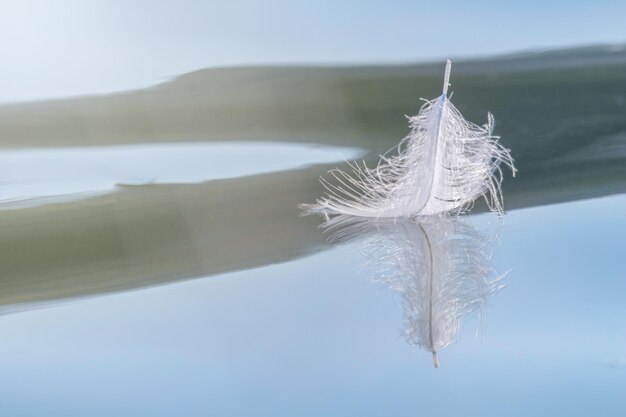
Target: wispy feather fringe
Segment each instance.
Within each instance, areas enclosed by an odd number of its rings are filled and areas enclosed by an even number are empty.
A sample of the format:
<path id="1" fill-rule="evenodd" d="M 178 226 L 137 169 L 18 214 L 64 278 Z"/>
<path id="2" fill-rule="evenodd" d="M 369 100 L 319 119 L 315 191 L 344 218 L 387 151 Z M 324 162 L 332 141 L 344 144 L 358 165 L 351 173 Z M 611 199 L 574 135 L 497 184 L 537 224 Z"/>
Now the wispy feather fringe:
<path id="1" fill-rule="evenodd" d="M 408 117 L 411 131 L 397 146 L 383 155 L 375 168 L 368 168 L 364 162 L 350 163 L 352 174 L 336 169 L 329 171 L 332 180 L 320 179 L 328 193 L 313 204 L 305 204 L 300 207 L 308 214 L 320 214 L 327 217 L 340 214 L 378 218 L 386 217 L 400 218 L 443 213 L 461 213 L 471 208 L 475 199 L 483 196 L 490 210 L 503 213 L 501 186 L 503 175 L 500 165 L 505 164 L 511 169 L 514 176 L 516 171 L 509 151 L 498 143 L 499 137 L 493 136 L 494 118 L 489 113 L 487 124 L 480 126 L 466 121 L 447 96 L 451 65 L 451 61 L 447 61 L 443 91 L 441 96 L 424 104 L 417 116 Z"/>
<path id="2" fill-rule="evenodd" d="M 484 317 L 484 308 L 488 297 L 500 291 L 508 282 L 508 273 L 498 275 L 491 265 L 491 239 L 478 231 L 473 225 L 461 217 L 441 215 L 424 217 L 402 221 L 368 219 L 349 216 L 337 216 L 321 226 L 331 233 L 330 241 L 344 242 L 362 239 L 362 251 L 367 258 L 366 267 L 375 274 L 377 279 L 385 282 L 400 295 L 405 319 L 405 336 L 408 343 L 433 353 L 434 366 L 438 366 L 437 352 L 454 342 L 465 319 L 476 314 L 481 322 Z"/>

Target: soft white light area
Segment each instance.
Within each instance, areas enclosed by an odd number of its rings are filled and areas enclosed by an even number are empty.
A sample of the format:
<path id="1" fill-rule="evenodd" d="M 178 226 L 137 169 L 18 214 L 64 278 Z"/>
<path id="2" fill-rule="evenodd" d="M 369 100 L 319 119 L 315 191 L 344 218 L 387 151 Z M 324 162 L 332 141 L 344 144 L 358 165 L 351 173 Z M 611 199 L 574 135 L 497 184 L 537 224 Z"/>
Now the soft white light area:
<path id="1" fill-rule="evenodd" d="M 0 209 L 18 208 L 85 198 L 91 195 L 114 191 L 117 185 L 137 185 L 155 183 L 197 183 L 215 179 L 232 178 L 291 169 L 311 164 L 325 163 L 358 157 L 362 152 L 354 148 L 324 147 L 315 145 L 256 142 L 243 143 L 192 143 L 132 145 L 100 147 L 52 148 L 39 148 L 23 150 L 7 150 L 0 152 Z"/>
<path id="2" fill-rule="evenodd" d="M 218 1 L 214 0 L 22 0 L 2 2 L 0 17 L 0 103 L 116 91 L 152 85 L 170 77 L 204 67 L 272 63 L 337 63 L 410 61 L 491 54 L 522 49 L 625 41 L 623 17 L 626 13 L 626 3 L 603 0 L 592 2 L 578 0 L 543 2 L 532 0 L 522 2 L 394 0 L 355 1 L 251 0 Z"/>

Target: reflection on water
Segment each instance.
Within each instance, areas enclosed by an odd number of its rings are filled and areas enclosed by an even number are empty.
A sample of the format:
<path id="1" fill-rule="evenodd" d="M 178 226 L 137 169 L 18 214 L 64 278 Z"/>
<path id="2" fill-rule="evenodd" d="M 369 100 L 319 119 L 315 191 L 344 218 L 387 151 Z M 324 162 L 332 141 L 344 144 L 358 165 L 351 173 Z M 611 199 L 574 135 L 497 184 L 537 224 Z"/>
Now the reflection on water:
<path id="1" fill-rule="evenodd" d="M 625 406 L 626 321 L 623 257 L 626 196 L 511 211 L 506 222 L 506 238 L 493 265 L 490 261 L 492 239 L 461 219 L 424 219 L 418 223 L 370 223 L 336 228 L 338 240 L 352 240 L 367 256 L 370 271 L 397 292 L 403 306 L 407 341 L 430 352 L 446 348 L 442 369 L 436 371 L 396 334 L 401 313 L 390 296 L 353 271 L 359 259 L 344 253 L 353 246 L 332 247 L 316 229 L 316 218 L 299 219 L 297 204 L 319 196 L 318 176 L 341 160 L 357 158 L 356 150 L 286 144 L 315 142 L 366 149 L 371 159 L 405 134 L 401 115 L 416 109 L 415 96 L 425 96 L 441 82 L 427 67 L 400 66 L 392 67 L 326 68 L 260 68 L 199 71 L 152 89 L 116 95 L 1 107 L 0 136 L 4 147 L 40 146 L 29 150 L 4 149 L 0 156 L 0 199 L 5 210 L 0 217 L 0 335 L 0 416 L 301 416 L 411 416 L 417 414 L 448 416 L 611 415 Z M 494 110 L 523 175 L 505 188 L 507 210 L 625 192 L 624 135 L 624 55 L 576 51 L 576 69 L 557 54 L 459 65 L 466 108 Z M 489 298 L 489 327 L 484 344 L 466 336 L 470 317 L 481 317 Z M 513 265 L 517 268 L 511 287 L 491 298 L 507 281 L 493 271 Z M 284 141 L 285 145 L 245 143 L 224 145 L 222 141 L 249 140 Z"/>
<path id="2" fill-rule="evenodd" d="M 312 164 L 327 163 L 357 157 L 361 154 L 356 148 L 265 142 L 243 143 L 174 143 L 112 146 L 39 148 L 16 150 L 3 150 L 0 154 L 0 209 L 11 209 L 74 201 L 114 191 L 118 185 L 170 184 L 192 184 L 217 179 L 236 178 L 268 172 L 288 170 Z"/>
<path id="3" fill-rule="evenodd" d="M 347 245 L 326 245 L 314 255 L 298 241 L 327 237 L 316 231 L 316 218 L 296 218 L 301 194 L 265 207 L 259 217 L 228 215 L 208 204 L 216 195 L 191 186 L 190 194 L 207 201 L 183 207 L 215 218 L 214 223 L 199 218 L 185 226 L 195 234 L 172 235 L 186 223 L 176 224 L 176 216 L 152 215 L 140 230 L 155 232 L 135 241 L 131 223 L 142 223 L 141 211 L 121 223 L 109 222 L 101 229 L 84 229 L 90 216 L 77 211 L 62 214 L 80 222 L 77 229 L 93 231 L 93 241 L 128 244 L 127 253 L 109 251 L 100 259 L 81 251 L 89 241 L 70 236 L 71 225 L 54 217 L 36 222 L 4 223 L 0 296 L 8 302 L 73 295 L 89 286 L 89 297 L 0 317 L 1 416 L 198 416 L 357 416 L 362 417 L 431 415 L 440 416 L 572 416 L 617 415 L 606 411 L 624 409 L 626 326 L 623 256 L 626 196 L 511 211 L 503 223 L 503 239 L 492 265 L 501 271 L 515 265 L 515 278 L 506 289 L 490 299 L 484 340 L 472 339 L 467 315 L 456 335 L 463 340 L 444 349 L 441 369 L 433 370 L 428 356 L 416 353 L 397 333 L 402 314 L 390 295 L 353 267 L 364 260 L 358 250 L 375 251 L 376 247 L 362 246 L 370 239 L 383 239 L 392 248 L 410 237 L 416 248 L 423 248 L 426 236 L 378 223 L 369 233 L 361 233 Z M 460 225 L 438 226 L 432 223 L 422 225 L 428 238 L 450 248 L 474 235 Z M 264 193 L 287 189 L 272 173 Z M 480 215 L 470 219 L 480 231 L 494 216 Z M 61 267 L 77 258 L 76 251 L 83 258 L 81 269 L 68 270 Z M 47 211 L 42 208 L 3 212 L 4 220 L 33 211 Z M 176 213 L 176 207 L 151 199 L 160 210 Z M 389 269 L 380 263 L 379 277 L 388 283 Z M 145 287 L 140 290 L 109 293 L 124 281 L 121 289 Z M 252 230 L 259 239 L 251 240 L 237 229 Z M 228 201 L 227 207 L 250 207 Z M 405 246 L 398 254 L 416 253 Z M 193 247 L 200 235 L 208 240 Z M 181 194 L 163 194 L 168 200 Z M 185 280 L 210 275 L 207 279 Z"/>
<path id="4" fill-rule="evenodd" d="M 376 279 L 384 281 L 401 296 L 405 322 L 405 337 L 410 344 L 433 353 L 434 367 L 439 367 L 438 352 L 457 340 L 460 328 L 467 317 L 476 315 L 482 320 L 487 298 L 501 290 L 507 283 L 508 273 L 498 275 L 491 265 L 491 244 L 493 240 L 483 234 L 464 217 L 439 215 L 421 217 L 414 220 L 369 219 L 341 215 L 324 223 L 323 227 L 332 232 L 331 241 L 344 242 L 356 239 L 362 240 L 362 251 L 366 257 L 368 268 L 375 274 Z"/>

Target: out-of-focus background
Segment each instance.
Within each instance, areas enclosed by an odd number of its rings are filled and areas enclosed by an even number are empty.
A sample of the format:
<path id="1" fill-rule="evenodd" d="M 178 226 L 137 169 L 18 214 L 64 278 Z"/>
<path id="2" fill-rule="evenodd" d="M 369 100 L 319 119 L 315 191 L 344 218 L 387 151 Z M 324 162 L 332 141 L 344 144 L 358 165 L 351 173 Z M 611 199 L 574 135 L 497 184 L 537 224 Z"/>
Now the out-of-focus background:
<path id="1" fill-rule="evenodd" d="M 109 1 L 87 0 L 28 0 L 4 2 L 0 23 L 2 27 L 0 42 L 3 76 L 0 82 L 0 100 L 5 103 L 120 91 L 151 86 L 180 75 L 205 68 L 270 64 L 321 64 L 330 65 L 411 63 L 449 58 L 478 57 L 536 49 L 572 47 L 625 42 L 622 16 L 626 11 L 626 4 L 618 1 L 533 1 L 505 4 L 493 1 L 476 1 L 469 4 L 463 1 L 320 1 L 316 2 L 239 0 L 226 2 L 157 0 Z"/>
<path id="2" fill-rule="evenodd" d="M 414 415 L 422 412 L 443 415 L 622 415 L 626 405 L 626 312 L 623 258 L 626 230 L 626 3 L 614 1 L 495 2 L 429 1 L 160 1 L 29 0 L 3 2 L 0 17 L 0 330 L 0 414 L 9 416 L 132 415 L 291 415 Z M 467 226 L 430 223 L 412 237 L 434 243 L 457 234 L 491 244 L 478 270 L 512 271 L 509 282 L 489 297 L 480 296 L 481 313 L 460 321 L 452 344 L 441 354 L 442 369 L 433 371 L 429 356 L 407 341 L 416 301 L 403 297 L 402 287 L 364 266 L 363 254 L 381 252 L 352 241 L 339 246 L 318 229 L 319 219 L 299 216 L 298 204 L 314 201 L 323 191 L 318 177 L 354 158 L 371 163 L 408 133 L 405 115 L 417 114 L 423 101 L 441 94 L 444 62 L 452 58 L 452 100 L 467 119 L 482 125 L 493 112 L 501 143 L 510 149 L 519 173 L 515 179 L 505 169 L 503 221 L 477 204 Z M 372 241 L 398 242 L 393 227 Z M 483 339 L 475 340 L 472 323 L 482 329 Z"/>

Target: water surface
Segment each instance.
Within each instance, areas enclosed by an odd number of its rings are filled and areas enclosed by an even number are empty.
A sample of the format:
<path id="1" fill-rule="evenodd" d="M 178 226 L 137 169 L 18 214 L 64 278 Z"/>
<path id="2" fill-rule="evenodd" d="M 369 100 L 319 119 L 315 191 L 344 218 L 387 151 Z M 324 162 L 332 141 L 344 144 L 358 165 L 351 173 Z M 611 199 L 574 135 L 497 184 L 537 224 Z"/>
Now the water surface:
<path id="1" fill-rule="evenodd" d="M 361 154 L 357 149 L 315 145 L 262 142 L 241 143 L 169 143 L 130 145 L 82 147 L 31 148 L 16 150 L 5 150 L 0 153 L 0 210 L 72 201 L 112 192 L 124 185 L 168 184 L 194 184 L 216 179 L 235 178 L 270 172 L 288 170 L 310 165 L 356 158 Z"/>
<path id="2" fill-rule="evenodd" d="M 0 106 L 0 335 L 0 414 L 10 416 L 108 416 L 112 415 L 189 416 L 414 416 L 622 416 L 626 405 L 626 283 L 623 265 L 626 231 L 625 50 L 585 48 L 454 63 L 454 100 L 469 120 L 480 123 L 492 110 L 504 145 L 511 148 L 520 175 L 514 180 L 505 174 L 504 188 L 506 215 L 502 225 L 494 214 L 477 214 L 458 223 L 435 222 L 377 224 L 344 231 L 343 239 L 329 241 L 316 217 L 299 217 L 298 203 L 310 203 L 323 192 L 317 177 L 363 151 L 370 162 L 408 132 L 404 115 L 418 112 L 419 98 L 440 93 L 442 65 L 331 67 L 261 67 L 199 70 L 151 88 L 110 95 Z M 433 368 L 432 350 L 437 350 L 440 368 Z"/>
<path id="3" fill-rule="evenodd" d="M 402 335 L 403 312 L 394 291 L 363 269 L 363 250 L 356 240 L 318 254 L 290 262 L 154 288 L 73 301 L 1 317 L 0 383 L 5 399 L 0 407 L 4 415 L 109 415 L 113 414 L 246 416 L 251 415 L 413 415 L 417 414 L 458 415 L 615 415 L 626 406 L 626 308 L 623 297 L 626 289 L 622 264 L 626 200 L 625 196 L 513 211 L 505 218 L 492 266 L 503 271 L 513 268 L 510 284 L 487 301 L 487 319 L 480 338 L 474 338 L 475 319 L 464 321 L 459 341 L 440 352 L 441 367 L 434 370 L 429 353 L 412 347 Z M 483 233 L 494 230 L 495 216 L 485 214 L 471 220 Z"/>

